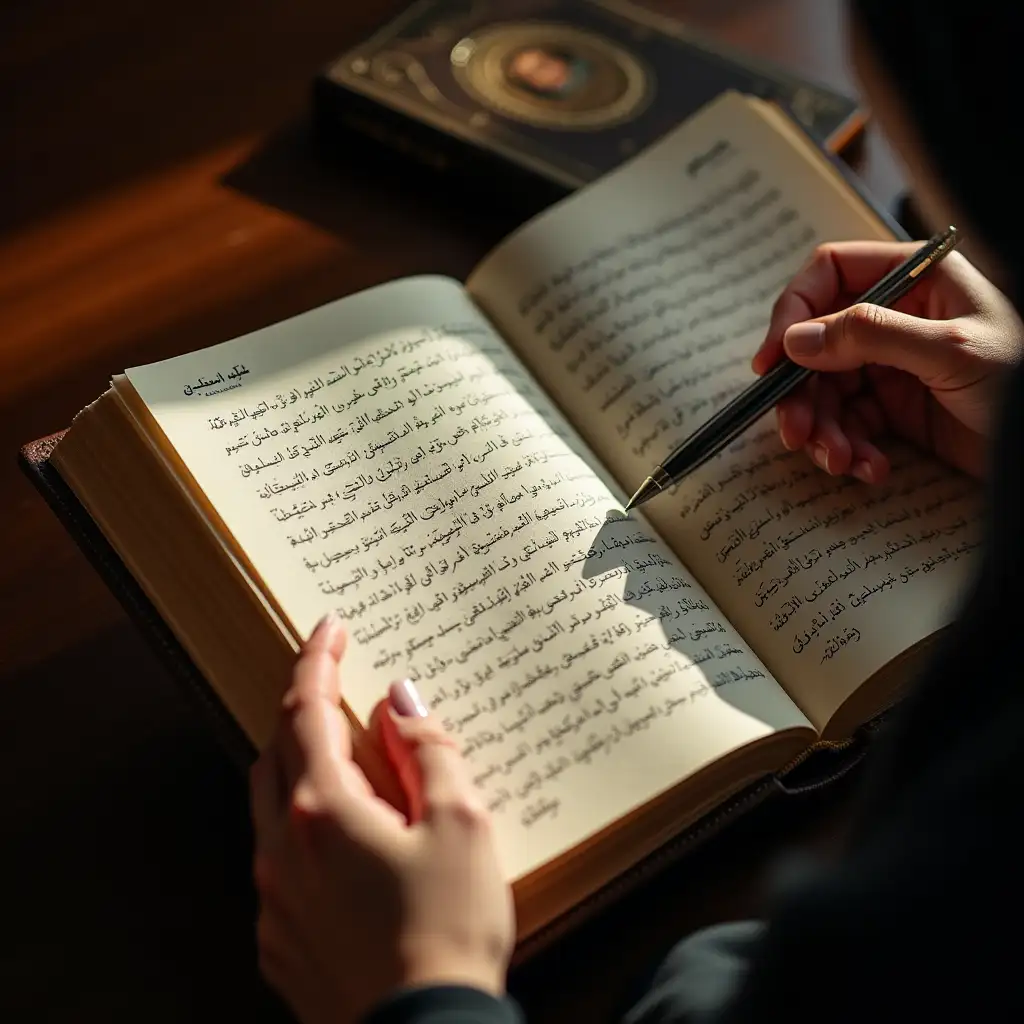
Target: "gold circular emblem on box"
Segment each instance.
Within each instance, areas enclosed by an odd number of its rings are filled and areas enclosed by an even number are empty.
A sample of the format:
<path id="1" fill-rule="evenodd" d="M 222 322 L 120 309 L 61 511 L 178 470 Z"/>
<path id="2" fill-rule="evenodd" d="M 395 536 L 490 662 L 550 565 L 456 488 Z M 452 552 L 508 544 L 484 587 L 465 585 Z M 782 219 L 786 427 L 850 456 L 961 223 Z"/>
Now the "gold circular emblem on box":
<path id="1" fill-rule="evenodd" d="M 453 75 L 462 88 L 478 101 L 506 117 L 540 127 L 581 130 L 598 130 L 630 120 L 649 104 L 653 91 L 653 77 L 642 62 L 624 47 L 606 37 L 565 24 L 543 22 L 496 24 L 460 40 L 451 50 L 450 57 Z"/>

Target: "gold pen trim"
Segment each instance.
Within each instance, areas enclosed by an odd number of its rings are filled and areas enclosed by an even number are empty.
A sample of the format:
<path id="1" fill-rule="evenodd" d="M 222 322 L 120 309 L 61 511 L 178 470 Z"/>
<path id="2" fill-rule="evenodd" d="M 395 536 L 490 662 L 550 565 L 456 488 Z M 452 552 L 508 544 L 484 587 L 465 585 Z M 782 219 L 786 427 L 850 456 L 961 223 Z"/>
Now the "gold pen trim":
<path id="1" fill-rule="evenodd" d="M 929 267 L 930 267 L 935 260 L 937 258 L 933 255 L 913 269 L 908 275 L 911 278 L 915 278 Z"/>
<path id="2" fill-rule="evenodd" d="M 953 226 L 949 226 L 946 235 L 936 249 L 924 261 L 909 272 L 907 277 L 914 279 L 930 267 L 938 260 L 944 257 L 955 245 L 958 239 L 957 229 Z"/>

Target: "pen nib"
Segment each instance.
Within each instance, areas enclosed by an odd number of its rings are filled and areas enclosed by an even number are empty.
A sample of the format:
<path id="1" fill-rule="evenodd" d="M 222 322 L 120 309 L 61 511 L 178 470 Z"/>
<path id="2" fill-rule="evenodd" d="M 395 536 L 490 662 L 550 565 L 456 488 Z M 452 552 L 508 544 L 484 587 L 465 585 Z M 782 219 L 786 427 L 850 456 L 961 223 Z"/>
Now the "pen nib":
<path id="1" fill-rule="evenodd" d="M 661 491 L 661 487 L 652 477 L 648 476 L 626 504 L 624 510 L 627 512 L 636 507 L 642 504 Z"/>

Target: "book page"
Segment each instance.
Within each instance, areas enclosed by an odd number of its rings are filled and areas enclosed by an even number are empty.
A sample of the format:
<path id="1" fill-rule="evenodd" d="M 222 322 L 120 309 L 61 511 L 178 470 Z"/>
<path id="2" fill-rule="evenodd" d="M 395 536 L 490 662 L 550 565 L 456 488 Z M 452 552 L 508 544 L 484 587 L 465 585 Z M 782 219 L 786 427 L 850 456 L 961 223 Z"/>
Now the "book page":
<path id="1" fill-rule="evenodd" d="M 807 722 L 699 586 L 648 526 L 607 514 L 624 500 L 610 479 L 590 467 L 593 457 L 456 282 L 438 278 L 418 278 L 382 286 L 224 345 L 128 372 L 128 377 L 300 638 L 331 609 L 348 623 L 350 641 L 343 668 L 343 695 L 363 722 L 394 680 L 410 677 L 459 743 L 493 814 L 511 877 L 524 874 L 732 749 Z"/>
<path id="2" fill-rule="evenodd" d="M 532 222 L 495 250 L 472 275 L 468 287 L 627 492 L 711 415 L 754 380 L 749 361 L 765 335 L 773 302 L 820 241 L 891 236 L 840 180 L 798 149 L 753 105 L 730 94 L 630 163 Z M 978 542 L 971 485 L 941 469 L 904 456 L 885 490 L 832 479 L 778 441 L 773 416 L 754 426 L 727 452 L 641 510 L 689 566 L 819 728 L 864 680 L 948 619 L 970 553 Z"/>

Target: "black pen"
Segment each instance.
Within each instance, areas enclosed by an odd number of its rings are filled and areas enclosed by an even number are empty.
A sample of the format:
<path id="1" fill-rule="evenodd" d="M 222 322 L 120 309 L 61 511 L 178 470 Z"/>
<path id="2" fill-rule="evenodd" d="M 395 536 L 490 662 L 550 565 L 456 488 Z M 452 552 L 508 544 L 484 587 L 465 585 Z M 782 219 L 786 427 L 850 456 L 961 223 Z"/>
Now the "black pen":
<path id="1" fill-rule="evenodd" d="M 764 415 L 813 372 L 784 357 L 779 363 L 734 399 L 697 430 L 647 477 L 625 507 L 626 512 L 644 503 L 662 491 L 674 485 L 720 452 L 741 433 Z M 912 289 L 926 272 L 954 249 L 959 240 L 956 228 L 952 226 L 937 234 L 902 264 L 891 271 L 861 297 L 856 304 L 865 303 L 881 306 L 890 306 Z"/>

